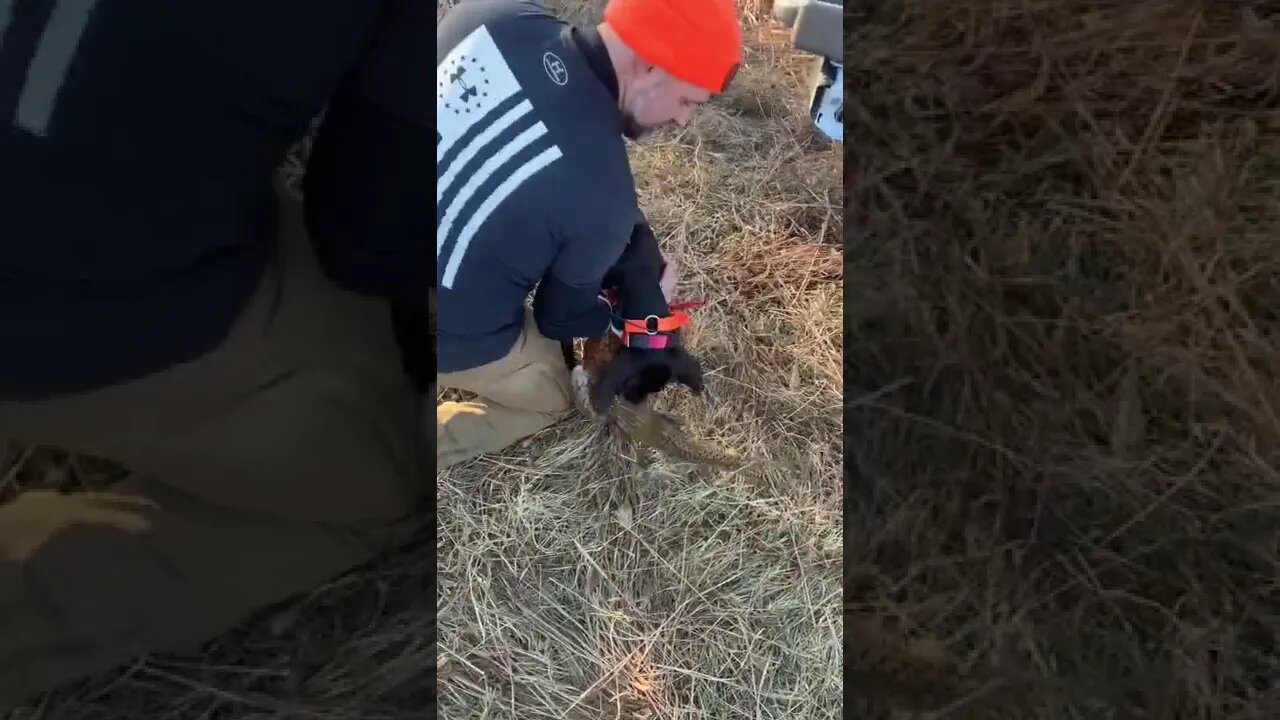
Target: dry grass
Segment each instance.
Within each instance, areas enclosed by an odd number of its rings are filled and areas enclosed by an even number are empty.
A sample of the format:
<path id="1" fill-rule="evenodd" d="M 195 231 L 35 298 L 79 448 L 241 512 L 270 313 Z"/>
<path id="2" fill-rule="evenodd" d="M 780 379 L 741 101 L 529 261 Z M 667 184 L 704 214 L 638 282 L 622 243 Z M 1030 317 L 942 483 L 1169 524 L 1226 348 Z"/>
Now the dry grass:
<path id="1" fill-rule="evenodd" d="M 644 208 L 663 242 L 684 268 L 681 293 L 710 301 L 696 316 L 689 340 L 703 360 L 720 403 L 712 410 L 674 390 L 663 401 L 699 432 L 748 450 L 763 462 L 747 472 L 723 474 L 660 462 L 643 474 L 586 419 L 566 421 L 522 446 L 457 468 L 439 478 L 440 716 L 452 720 L 483 718 L 785 718 L 799 720 L 837 718 L 841 704 L 839 586 L 841 548 L 840 477 L 841 156 L 838 149 L 816 137 L 803 108 L 810 58 L 787 51 L 780 36 L 757 25 L 748 7 L 748 60 L 732 92 L 701 114 L 689 129 L 656 137 L 631 153 Z M 588 21 L 603 4 L 553 3 L 563 16 Z"/>
<path id="2" fill-rule="evenodd" d="M 1280 112 L 1280 3 L 1172 0 L 901 0 L 861 4 L 849 37 L 851 210 L 845 350 L 850 497 L 846 601 L 849 612 L 888 613 L 939 635 L 960 659 L 969 680 L 942 717 L 1257 720 L 1280 717 Z"/>

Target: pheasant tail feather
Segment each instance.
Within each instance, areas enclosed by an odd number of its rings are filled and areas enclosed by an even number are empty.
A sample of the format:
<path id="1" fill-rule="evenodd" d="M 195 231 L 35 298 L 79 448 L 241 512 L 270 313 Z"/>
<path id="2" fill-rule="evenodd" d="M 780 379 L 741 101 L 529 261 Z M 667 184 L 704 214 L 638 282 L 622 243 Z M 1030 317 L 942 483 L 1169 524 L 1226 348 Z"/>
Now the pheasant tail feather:
<path id="1" fill-rule="evenodd" d="M 712 442 L 694 437 L 674 417 L 658 411 L 648 404 L 636 406 L 619 399 L 611 413 L 612 418 L 631 440 L 677 460 L 727 469 L 737 469 L 746 464 L 746 459 L 735 450 Z"/>

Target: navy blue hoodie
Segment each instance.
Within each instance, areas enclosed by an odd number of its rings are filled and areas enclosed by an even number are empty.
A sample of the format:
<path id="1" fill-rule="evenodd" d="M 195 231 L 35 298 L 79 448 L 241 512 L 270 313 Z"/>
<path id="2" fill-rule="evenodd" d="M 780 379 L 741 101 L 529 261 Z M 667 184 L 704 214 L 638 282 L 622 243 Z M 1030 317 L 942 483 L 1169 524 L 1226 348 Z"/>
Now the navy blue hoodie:
<path id="1" fill-rule="evenodd" d="M 437 123 L 436 253 L 438 293 L 437 359 L 440 372 L 463 370 L 499 359 L 510 351 L 524 323 L 524 300 L 534 291 L 533 310 L 540 332 L 554 339 L 598 336 L 608 328 L 608 308 L 598 298 L 604 275 L 620 256 L 637 224 L 642 221 L 626 149 L 614 72 L 597 34 L 592 29 L 578 30 L 549 15 L 536 0 L 469 0 L 452 9 L 437 27 L 436 103 Z"/>
<path id="2" fill-rule="evenodd" d="M 272 179 L 276 168 L 321 111 L 327 108 L 305 182 L 308 224 L 326 272 L 349 289 L 412 306 L 425 306 L 428 286 L 426 244 L 426 176 L 427 110 L 427 7 L 421 0 L 0 0 L 0 399 L 33 399 L 86 390 L 142 376 L 207 352 L 221 340 L 251 296 L 264 271 L 273 239 Z"/>

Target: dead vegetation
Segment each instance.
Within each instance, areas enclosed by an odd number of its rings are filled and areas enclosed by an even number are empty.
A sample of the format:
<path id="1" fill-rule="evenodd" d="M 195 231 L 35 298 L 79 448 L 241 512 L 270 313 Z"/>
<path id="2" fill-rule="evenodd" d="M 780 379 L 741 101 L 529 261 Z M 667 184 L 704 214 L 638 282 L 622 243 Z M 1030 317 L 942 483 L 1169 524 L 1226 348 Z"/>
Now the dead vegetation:
<path id="1" fill-rule="evenodd" d="M 1174 0 L 902 0 L 856 3 L 848 25 L 850 194 L 845 331 L 847 518 L 846 613 L 896 616 L 911 630 L 935 634 L 959 660 L 957 687 L 933 707 L 933 717 L 1254 720 L 1280 715 L 1280 260 L 1280 3 Z"/>

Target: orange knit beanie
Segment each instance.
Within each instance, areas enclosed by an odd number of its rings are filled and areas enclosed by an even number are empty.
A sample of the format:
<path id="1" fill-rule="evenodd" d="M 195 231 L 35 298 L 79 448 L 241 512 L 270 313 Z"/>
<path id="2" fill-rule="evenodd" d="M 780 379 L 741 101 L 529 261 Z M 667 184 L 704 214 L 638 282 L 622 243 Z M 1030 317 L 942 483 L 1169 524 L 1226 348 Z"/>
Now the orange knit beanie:
<path id="1" fill-rule="evenodd" d="M 742 41 L 737 12 L 732 0 L 610 0 L 604 12 L 604 19 L 627 45 L 646 61 L 662 68 L 673 76 L 714 93 L 723 93 L 741 61 Z"/>

